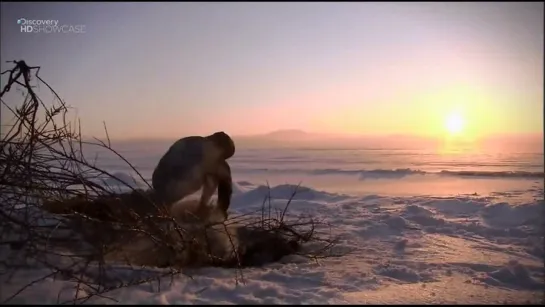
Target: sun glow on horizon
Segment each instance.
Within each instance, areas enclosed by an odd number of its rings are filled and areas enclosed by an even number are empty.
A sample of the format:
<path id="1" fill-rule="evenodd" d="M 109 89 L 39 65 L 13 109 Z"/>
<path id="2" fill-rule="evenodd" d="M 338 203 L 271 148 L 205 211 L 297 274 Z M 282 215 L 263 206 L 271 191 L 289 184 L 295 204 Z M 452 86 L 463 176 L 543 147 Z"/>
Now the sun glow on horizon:
<path id="1" fill-rule="evenodd" d="M 462 133 L 464 129 L 465 125 L 465 121 L 462 115 L 458 113 L 450 113 L 446 119 L 445 123 L 445 127 L 447 131 L 450 135 L 458 135 Z"/>

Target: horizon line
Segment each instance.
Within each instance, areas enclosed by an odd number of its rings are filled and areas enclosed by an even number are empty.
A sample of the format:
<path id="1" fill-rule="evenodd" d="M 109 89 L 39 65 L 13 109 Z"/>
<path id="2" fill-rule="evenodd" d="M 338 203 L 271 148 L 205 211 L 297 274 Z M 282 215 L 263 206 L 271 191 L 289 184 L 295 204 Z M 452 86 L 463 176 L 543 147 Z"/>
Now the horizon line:
<path id="1" fill-rule="evenodd" d="M 401 138 L 413 138 L 423 140 L 437 141 L 443 138 L 438 136 L 422 135 L 398 133 L 378 134 L 380 133 L 351 133 L 329 132 L 316 132 L 297 129 L 280 129 L 257 134 L 234 134 L 230 136 L 233 138 L 264 138 L 276 133 L 288 133 L 290 132 L 307 134 L 309 136 L 337 137 L 356 138 L 373 138 L 375 139 L 396 137 Z M 182 134 L 178 137 L 172 136 L 160 136 L 152 137 L 148 136 L 126 137 L 118 137 L 110 138 L 111 141 L 131 142 L 138 141 L 170 141 L 189 136 L 195 136 L 200 134 Z M 480 137 L 481 140 L 487 140 L 499 138 L 540 138 L 543 140 L 545 135 L 544 132 L 524 132 L 522 133 L 504 133 L 492 134 Z M 101 137 L 83 135 L 82 140 L 87 140 L 96 138 L 101 139 L 103 138 Z M 202 134 L 199 136 L 205 136 L 209 134 Z"/>

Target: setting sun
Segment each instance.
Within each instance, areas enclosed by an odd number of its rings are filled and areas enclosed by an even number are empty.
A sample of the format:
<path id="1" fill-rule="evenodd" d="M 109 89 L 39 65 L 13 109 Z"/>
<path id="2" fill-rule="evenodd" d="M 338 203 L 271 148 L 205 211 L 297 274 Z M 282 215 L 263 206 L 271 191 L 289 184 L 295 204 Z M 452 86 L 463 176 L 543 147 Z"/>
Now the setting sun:
<path id="1" fill-rule="evenodd" d="M 464 127 L 464 120 L 461 115 L 457 113 L 453 113 L 448 116 L 446 120 L 446 128 L 449 134 L 455 135 L 461 133 Z"/>

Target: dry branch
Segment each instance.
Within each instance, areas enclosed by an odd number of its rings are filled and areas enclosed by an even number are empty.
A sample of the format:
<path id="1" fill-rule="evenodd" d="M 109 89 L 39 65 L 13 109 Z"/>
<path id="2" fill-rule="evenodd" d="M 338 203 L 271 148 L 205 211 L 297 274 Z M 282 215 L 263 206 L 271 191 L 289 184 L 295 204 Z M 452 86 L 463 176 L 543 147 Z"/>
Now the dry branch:
<path id="1" fill-rule="evenodd" d="M 48 272 L 14 293 L 4 296 L 0 289 L 0 301 L 6 303 L 32 285 L 49 277 L 58 277 L 75 282 L 78 291 L 85 289 L 85 297 L 74 297 L 72 302 L 82 303 L 94 296 L 102 296 L 112 290 L 159 279 L 165 275 L 179 275 L 181 267 L 211 265 L 237 267 L 257 265 L 276 260 L 285 255 L 298 252 L 304 242 L 322 240 L 314 229 L 318 222 L 312 219 L 286 219 L 291 199 L 277 217 L 271 216 L 270 196 L 268 208 L 263 201 L 261 211 L 254 214 L 233 216 L 219 224 L 188 221 L 157 202 L 153 191 L 137 189 L 86 158 L 83 148 L 98 148 L 116 155 L 145 182 L 136 168 L 112 147 L 106 128 L 106 140 L 85 141 L 82 137 L 80 125 L 68 121 L 69 108 L 52 88 L 38 75 L 40 67 L 30 67 L 23 61 L 13 61 L 15 67 L 2 73 L 9 77 L 0 95 L 1 102 L 14 119 L 14 124 L 2 135 L 0 145 L 0 245 L 10 252 L 0 255 L 0 280 L 5 283 L 20 270 L 31 267 L 48 268 Z M 135 266 L 167 267 L 169 272 L 157 272 L 151 276 L 135 277 L 128 281 L 112 283 L 111 273 L 113 262 L 123 262 L 130 267 Z M 4 95 L 17 86 L 24 93 L 22 102 L 14 109 L 4 99 Z M 54 100 L 48 104 L 41 100 L 32 83 L 35 78 L 37 85 L 42 84 L 53 94 Z M 128 189 L 127 193 L 116 193 L 111 186 L 103 184 L 104 180 L 115 180 Z M 323 239 L 325 249 L 335 242 Z M 317 257 L 324 254 L 314 254 L 310 257 Z M 140 247 L 145 253 L 136 251 Z"/>

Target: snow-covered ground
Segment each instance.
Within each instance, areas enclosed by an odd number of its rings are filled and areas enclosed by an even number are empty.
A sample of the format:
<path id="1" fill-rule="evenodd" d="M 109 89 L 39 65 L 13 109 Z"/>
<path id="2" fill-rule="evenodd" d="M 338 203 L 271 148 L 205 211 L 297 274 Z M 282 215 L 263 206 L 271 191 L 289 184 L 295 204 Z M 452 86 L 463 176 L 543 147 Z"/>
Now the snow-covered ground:
<path id="1" fill-rule="evenodd" d="M 207 268 L 188 271 L 192 278 L 182 275 L 110 292 L 104 297 L 93 297 L 87 303 L 156 304 L 289 304 L 441 303 L 536 303 L 543 299 L 544 279 L 544 262 L 543 234 L 544 216 L 543 183 L 539 181 L 525 191 L 505 191 L 484 196 L 476 195 L 461 195 L 450 197 L 415 196 L 403 197 L 372 195 L 359 196 L 331 193 L 301 186 L 290 208 L 291 214 L 304 213 L 323 218 L 333 225 L 333 232 L 340 240 L 334 251 L 342 256 L 311 261 L 299 256 L 287 256 L 279 262 L 259 268 L 242 269 L 242 278 L 236 269 Z M 52 304 L 72 298 L 76 290 L 72 281 L 49 277 L 31 286 L 14 298 L 12 303 Z M 267 187 L 238 181 L 233 198 L 232 214 L 248 212 L 260 207 L 267 192 Z M 31 280 L 47 275 L 47 270 L 38 268 L 17 273 L 9 283 L 3 283 L 0 294 L 2 300 Z M 273 205 L 283 205 L 296 186 L 287 184 L 272 187 Z M 111 273 L 123 278 L 123 267 L 117 267 Z M 144 274 L 151 269 L 142 269 L 139 274 Z"/>

